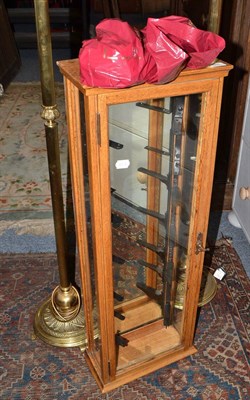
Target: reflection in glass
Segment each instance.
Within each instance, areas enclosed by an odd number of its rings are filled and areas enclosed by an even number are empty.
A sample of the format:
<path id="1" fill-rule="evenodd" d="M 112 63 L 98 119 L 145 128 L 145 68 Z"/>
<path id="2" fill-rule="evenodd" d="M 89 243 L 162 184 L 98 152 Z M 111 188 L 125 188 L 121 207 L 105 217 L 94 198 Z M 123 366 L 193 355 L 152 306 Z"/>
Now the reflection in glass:
<path id="1" fill-rule="evenodd" d="M 117 332 L 127 332 L 154 320 L 163 319 L 165 326 L 177 325 L 181 319 L 187 262 L 187 250 L 196 158 L 197 141 L 200 121 L 201 95 L 183 96 L 114 105 L 109 107 L 110 171 L 112 202 L 112 239 L 115 312 Z M 132 313 L 136 308 L 136 316 Z M 126 312 L 126 319 L 122 318 Z"/>

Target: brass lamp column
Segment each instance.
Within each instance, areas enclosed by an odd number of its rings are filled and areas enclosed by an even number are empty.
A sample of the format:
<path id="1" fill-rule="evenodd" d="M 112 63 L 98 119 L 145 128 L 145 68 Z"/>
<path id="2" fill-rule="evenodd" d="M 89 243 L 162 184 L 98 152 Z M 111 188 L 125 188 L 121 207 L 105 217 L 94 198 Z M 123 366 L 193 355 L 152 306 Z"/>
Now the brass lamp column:
<path id="1" fill-rule="evenodd" d="M 35 11 L 38 49 L 39 54 L 42 98 L 42 109 L 41 116 L 45 121 L 45 130 L 51 191 L 54 223 L 60 284 L 54 290 L 51 296 L 39 309 L 36 314 L 34 324 L 34 329 L 35 335 L 47 343 L 56 346 L 69 347 L 78 346 L 83 347 L 85 343 L 86 339 L 84 331 L 84 318 L 81 306 L 81 301 L 80 296 L 76 288 L 70 282 L 67 264 L 67 251 L 63 199 L 61 180 L 61 172 L 58 133 L 58 126 L 56 119 L 60 116 L 55 100 L 55 94 L 51 39 L 48 2 L 47 0 L 34 0 Z"/>

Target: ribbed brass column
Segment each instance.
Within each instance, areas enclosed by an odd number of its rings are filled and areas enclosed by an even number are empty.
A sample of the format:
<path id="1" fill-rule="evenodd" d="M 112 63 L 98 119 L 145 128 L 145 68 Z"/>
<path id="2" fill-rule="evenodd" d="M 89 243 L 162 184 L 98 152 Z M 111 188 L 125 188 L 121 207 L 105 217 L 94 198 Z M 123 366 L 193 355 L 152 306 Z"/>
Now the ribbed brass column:
<path id="1" fill-rule="evenodd" d="M 78 346 L 83 347 L 86 341 L 84 329 L 84 318 L 81 306 L 81 299 L 77 289 L 70 283 L 67 261 L 67 247 L 63 200 L 58 132 L 58 125 L 56 120 L 60 115 L 56 104 L 52 52 L 48 0 L 34 0 L 35 10 L 37 39 L 40 67 L 40 73 L 42 97 L 42 109 L 41 116 L 45 121 L 45 130 L 51 191 L 54 224 L 59 272 L 59 284 L 53 291 L 50 298 L 45 301 L 40 307 L 36 314 L 34 322 L 34 329 L 35 335 L 47 343 L 56 346 L 69 347 Z"/>

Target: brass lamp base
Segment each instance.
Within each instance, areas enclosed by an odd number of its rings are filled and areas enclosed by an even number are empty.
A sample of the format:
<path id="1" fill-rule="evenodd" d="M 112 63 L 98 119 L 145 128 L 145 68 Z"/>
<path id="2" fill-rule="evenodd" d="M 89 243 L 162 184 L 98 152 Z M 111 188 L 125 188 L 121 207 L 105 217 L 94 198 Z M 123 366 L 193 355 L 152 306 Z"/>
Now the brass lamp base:
<path id="1" fill-rule="evenodd" d="M 213 299 L 217 291 L 217 284 L 216 280 L 212 274 L 207 270 L 204 270 L 202 278 L 198 306 L 201 307 L 209 302 Z M 178 282 L 177 287 L 177 292 L 176 296 L 175 307 L 179 309 L 183 309 L 184 296 L 185 290 L 184 279 L 185 281 L 185 274 L 181 274 L 181 276 Z"/>
<path id="2" fill-rule="evenodd" d="M 82 309 L 80 306 L 80 298 L 79 300 L 79 304 L 77 304 L 77 296 L 72 296 L 72 292 L 78 293 L 72 286 L 66 291 L 58 287 L 57 287 L 50 298 L 41 305 L 36 314 L 33 327 L 35 336 L 39 338 L 46 343 L 54 346 L 63 347 L 80 347 L 83 351 L 86 346 L 85 323 L 84 314 Z M 64 312 L 63 314 L 62 300 L 63 296 L 65 297 L 64 308 Z M 60 308 L 54 301 L 60 299 Z"/>
<path id="3" fill-rule="evenodd" d="M 205 270 L 203 273 L 202 281 L 201 286 L 199 300 L 198 306 L 200 307 L 210 302 L 214 297 L 217 291 L 218 286 L 217 283 L 216 279 L 214 277 L 209 271 Z"/>

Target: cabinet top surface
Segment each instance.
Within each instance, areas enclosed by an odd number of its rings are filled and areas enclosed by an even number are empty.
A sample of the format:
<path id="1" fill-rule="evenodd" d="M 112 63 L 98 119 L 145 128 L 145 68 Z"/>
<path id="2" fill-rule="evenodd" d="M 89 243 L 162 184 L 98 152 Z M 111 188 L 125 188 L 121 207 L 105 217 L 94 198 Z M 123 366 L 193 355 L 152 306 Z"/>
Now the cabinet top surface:
<path id="1" fill-rule="evenodd" d="M 120 91 L 132 90 L 137 88 L 160 87 L 176 84 L 186 81 L 194 81 L 205 79 L 215 79 L 227 76 L 229 72 L 233 67 L 233 66 L 225 62 L 220 60 L 208 67 L 200 69 L 184 69 L 174 81 L 168 83 L 163 85 L 147 84 L 147 83 L 123 89 L 111 88 L 107 88 L 89 87 L 82 85 L 81 81 L 79 59 L 71 59 L 67 60 L 57 61 L 57 64 L 63 76 L 70 80 L 78 89 L 86 95 L 95 95 Z"/>

